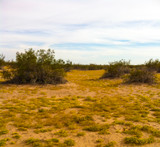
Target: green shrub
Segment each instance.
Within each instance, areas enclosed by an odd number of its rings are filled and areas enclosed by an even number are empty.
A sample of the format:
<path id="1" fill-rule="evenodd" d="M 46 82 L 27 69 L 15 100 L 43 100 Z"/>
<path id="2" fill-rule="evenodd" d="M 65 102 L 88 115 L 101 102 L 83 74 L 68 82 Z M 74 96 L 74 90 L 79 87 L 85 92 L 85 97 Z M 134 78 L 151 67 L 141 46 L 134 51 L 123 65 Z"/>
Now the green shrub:
<path id="1" fill-rule="evenodd" d="M 153 143 L 155 141 L 153 137 L 145 138 L 139 138 L 134 136 L 132 137 L 126 137 L 124 140 L 125 143 L 128 144 L 142 145 L 147 144 Z"/>
<path id="2" fill-rule="evenodd" d="M 25 53 L 21 53 L 17 52 L 16 57 L 16 69 L 10 73 L 6 71 L 3 72 L 4 78 L 8 79 L 6 80 L 10 79 L 10 82 L 15 83 L 22 84 L 31 83 L 50 84 L 55 84 L 64 83 L 67 81 L 63 78 L 65 77 L 65 72 L 62 65 L 64 64 L 64 61 L 62 60 L 55 60 L 54 55 L 54 51 L 49 49 L 46 51 L 42 49 L 39 50 L 35 52 L 33 49 L 29 49 L 28 51 L 25 51 Z M 12 75 L 13 75 L 13 77 L 9 77 Z"/>
<path id="3" fill-rule="evenodd" d="M 104 125 L 106 124 L 102 125 L 98 124 L 94 124 L 89 126 L 88 126 L 84 128 L 84 130 L 92 132 L 99 132 L 99 134 L 109 134 L 108 128 L 109 130 L 109 125 L 108 124 Z"/>
<path id="4" fill-rule="evenodd" d="M 75 145 L 75 141 L 71 139 L 67 139 L 64 141 L 64 145 L 65 144 L 68 146 L 74 146 Z"/>
<path id="5" fill-rule="evenodd" d="M 56 138 L 52 138 L 52 139 L 49 140 L 53 142 L 55 143 L 58 143 L 59 141 L 60 140 Z"/>
<path id="6" fill-rule="evenodd" d="M 15 133 L 12 133 L 12 138 L 18 139 L 22 136 L 17 133 L 17 132 L 13 132 Z"/>
<path id="7" fill-rule="evenodd" d="M 145 63 L 145 66 L 151 71 L 153 71 L 160 72 L 160 62 L 157 58 L 156 60 L 150 59 L 149 61 Z"/>
<path id="8" fill-rule="evenodd" d="M 0 147 L 3 146 L 5 146 L 7 141 L 11 140 L 8 138 L 4 138 L 6 139 L 0 139 Z"/>
<path id="9" fill-rule="evenodd" d="M 103 147 L 113 147 L 117 144 L 116 143 L 115 141 L 112 141 L 110 142 Z"/>
<path id="10" fill-rule="evenodd" d="M 137 137 L 141 137 L 142 136 L 142 132 L 137 128 L 135 127 L 133 127 L 129 129 L 123 131 L 123 133 L 127 134 L 134 135 Z"/>
<path id="11" fill-rule="evenodd" d="M 42 141 L 39 139 L 30 138 L 26 140 L 25 139 L 25 143 L 28 145 L 32 145 L 34 147 L 41 146 Z"/>
<path id="12" fill-rule="evenodd" d="M 12 72 L 8 70 L 3 70 L 2 73 L 4 79 L 11 80 L 12 78 Z"/>
<path id="13" fill-rule="evenodd" d="M 145 68 L 141 69 L 136 69 L 132 70 L 126 79 L 126 82 L 129 83 L 147 83 L 151 84 L 156 82 L 155 73 L 150 71 Z"/>
<path id="14" fill-rule="evenodd" d="M 130 61 L 127 62 L 123 60 L 119 60 L 121 61 L 111 62 L 107 68 L 106 72 L 104 74 L 101 78 L 118 78 L 127 73 L 129 73 L 130 69 L 129 70 Z"/>
<path id="15" fill-rule="evenodd" d="M 58 145 L 60 141 L 58 140 L 60 139 L 54 138 L 50 139 L 44 141 L 45 145 L 44 146 L 48 147 L 52 147 Z"/>
<path id="16" fill-rule="evenodd" d="M 104 139 L 98 139 L 97 138 L 96 143 L 100 143 L 104 142 Z"/>
<path id="17" fill-rule="evenodd" d="M 73 67 L 72 66 L 72 62 L 68 60 L 68 62 L 67 60 L 64 66 L 64 70 L 67 72 L 69 72 Z"/>
<path id="18" fill-rule="evenodd" d="M 141 130 L 152 134 L 153 136 L 160 137 L 160 131 L 159 130 L 154 128 L 150 126 L 144 125 L 141 129 Z"/>
<path id="19" fill-rule="evenodd" d="M 1 130 L 0 131 L 0 135 L 3 135 L 8 133 L 9 131 L 7 129 L 3 129 Z"/>
<path id="20" fill-rule="evenodd" d="M 68 132 L 65 130 L 60 130 L 57 132 L 53 134 L 60 136 L 58 137 L 67 137 L 68 136 Z"/>
<path id="21" fill-rule="evenodd" d="M 78 138 L 80 136 L 85 136 L 85 132 L 78 132 L 77 134 Z"/>

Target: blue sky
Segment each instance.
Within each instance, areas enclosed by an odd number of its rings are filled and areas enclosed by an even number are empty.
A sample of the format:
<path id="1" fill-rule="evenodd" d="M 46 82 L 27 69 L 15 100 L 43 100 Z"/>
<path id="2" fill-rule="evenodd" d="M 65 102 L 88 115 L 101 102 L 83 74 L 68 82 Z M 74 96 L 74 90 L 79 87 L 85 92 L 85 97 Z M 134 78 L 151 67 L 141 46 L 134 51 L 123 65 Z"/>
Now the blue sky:
<path id="1" fill-rule="evenodd" d="M 139 64 L 143 63 L 151 58 L 155 59 L 160 57 L 160 0 L 133 0 L 135 1 L 124 0 L 58 0 L 0 0 L 0 53 L 3 53 L 6 57 L 6 59 L 15 59 L 16 51 L 22 52 L 26 49 L 30 48 L 37 49 L 41 48 L 46 49 L 50 48 L 55 50 L 55 54 L 56 58 L 61 58 L 65 60 L 69 59 L 75 63 L 90 64 L 88 63 L 105 64 L 119 59 L 131 60 L 131 64 Z"/>

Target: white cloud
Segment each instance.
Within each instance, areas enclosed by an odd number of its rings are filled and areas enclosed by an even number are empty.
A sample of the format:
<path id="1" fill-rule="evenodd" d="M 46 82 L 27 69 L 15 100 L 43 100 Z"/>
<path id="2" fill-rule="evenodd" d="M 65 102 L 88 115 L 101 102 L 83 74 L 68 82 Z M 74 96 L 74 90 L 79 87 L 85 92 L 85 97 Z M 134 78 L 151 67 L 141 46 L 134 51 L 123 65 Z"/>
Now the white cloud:
<path id="1" fill-rule="evenodd" d="M 71 51 L 69 48 L 55 48 L 58 57 L 72 59 L 77 62 L 89 62 L 93 59 L 98 63 L 102 62 L 101 57 L 114 55 L 112 56 L 123 57 L 125 54 L 127 59 L 129 54 L 134 60 L 134 56 L 140 56 L 139 59 L 145 60 L 145 56 L 154 57 L 158 54 L 160 54 L 160 49 L 157 47 L 147 47 L 146 51 L 141 47 L 136 47 L 128 46 L 133 43 L 156 43 L 160 41 L 160 4 L 159 0 L 136 0 L 132 1 L 126 0 L 79 0 L 81 1 L 73 0 L 13 0 L 0 0 L 0 52 L 4 52 L 8 58 L 14 57 L 15 52 L 20 50 L 32 47 L 36 49 L 39 48 L 49 48 L 55 44 L 72 43 L 92 43 L 116 45 L 120 45 L 120 47 L 115 49 L 111 47 L 102 49 L 98 48 L 97 49 L 93 48 L 92 52 L 86 49 L 85 53 L 76 49 Z M 37 42 L 44 43 L 43 45 L 36 45 Z M 125 50 L 121 50 L 121 45 L 124 45 Z M 87 58 L 85 55 L 91 55 L 92 58 Z M 31 45 L 26 42 L 36 42 Z M 76 56 L 80 56 L 78 60 L 76 60 Z M 125 42 L 120 40 L 129 40 Z M 37 34 L 33 32 L 40 32 Z M 154 54 L 153 50 L 155 50 L 155 55 Z M 69 54 L 65 53 L 69 51 Z"/>

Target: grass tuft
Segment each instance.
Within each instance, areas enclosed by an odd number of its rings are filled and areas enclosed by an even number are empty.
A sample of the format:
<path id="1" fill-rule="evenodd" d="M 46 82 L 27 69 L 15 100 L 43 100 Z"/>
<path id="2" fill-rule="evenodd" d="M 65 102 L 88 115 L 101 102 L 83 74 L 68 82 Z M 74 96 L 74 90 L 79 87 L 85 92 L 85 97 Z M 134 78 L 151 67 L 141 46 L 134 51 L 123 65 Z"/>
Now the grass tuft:
<path id="1" fill-rule="evenodd" d="M 75 145 L 75 141 L 71 139 L 67 139 L 64 141 L 64 145 L 65 144 L 68 146 L 74 146 Z"/>
<path id="2" fill-rule="evenodd" d="M 135 136 L 131 137 L 126 137 L 124 140 L 125 144 L 141 145 L 150 144 L 156 141 L 155 140 L 153 137 L 145 138 L 139 138 Z"/>
<path id="3" fill-rule="evenodd" d="M 68 132 L 65 130 L 60 130 L 57 132 L 53 134 L 60 136 L 58 137 L 67 137 L 68 136 Z"/>

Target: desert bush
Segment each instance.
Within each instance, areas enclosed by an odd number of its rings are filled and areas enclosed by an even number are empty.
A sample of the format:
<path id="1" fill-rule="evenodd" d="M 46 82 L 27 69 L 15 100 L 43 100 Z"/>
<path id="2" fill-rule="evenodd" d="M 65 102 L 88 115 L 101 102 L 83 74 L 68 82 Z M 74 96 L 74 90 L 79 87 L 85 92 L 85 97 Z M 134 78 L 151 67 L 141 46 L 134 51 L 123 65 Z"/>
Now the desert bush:
<path id="1" fill-rule="evenodd" d="M 66 139 L 64 142 L 65 145 L 70 146 L 74 146 L 75 145 L 75 141 L 71 139 Z"/>
<path id="2" fill-rule="evenodd" d="M 78 137 L 83 136 L 85 136 L 85 132 L 78 132 L 77 135 Z"/>
<path id="3" fill-rule="evenodd" d="M 136 69 L 132 70 L 128 76 L 127 77 L 125 82 L 128 83 L 147 83 L 151 84 L 156 82 L 155 72 L 149 71 L 148 69 L 144 68 L 142 69 Z"/>
<path id="4" fill-rule="evenodd" d="M 0 139 L 0 146 L 5 146 L 7 141 L 11 140 L 8 138 L 3 138 L 5 139 Z"/>
<path id="5" fill-rule="evenodd" d="M 129 67 L 130 63 L 130 61 L 126 62 L 128 61 L 121 60 L 119 61 L 117 61 L 109 63 L 109 65 L 106 70 L 106 71 L 102 77 L 100 78 L 116 78 L 120 77 L 125 74 L 128 73 L 129 73 L 130 69 Z"/>
<path id="6" fill-rule="evenodd" d="M 5 56 L 2 54 L 0 54 L 0 68 L 4 65 L 5 61 L 4 60 Z"/>
<path id="7" fill-rule="evenodd" d="M 107 142 L 109 143 L 104 146 L 105 147 L 113 147 L 117 144 L 116 143 L 115 141 L 110 141 L 112 142 Z"/>
<path id="8" fill-rule="evenodd" d="M 64 66 L 64 70 L 67 72 L 68 72 L 73 69 L 72 64 L 73 63 L 69 60 L 67 60 Z"/>
<path id="9" fill-rule="evenodd" d="M 156 60 L 150 59 L 149 61 L 145 63 L 145 66 L 151 71 L 153 71 L 160 72 L 160 62 L 157 58 Z"/>
<path id="10" fill-rule="evenodd" d="M 12 72 L 8 70 L 6 70 L 6 69 L 2 71 L 3 78 L 9 80 L 11 80 L 12 74 Z"/>
<path id="11" fill-rule="evenodd" d="M 53 84 L 64 83 L 66 82 L 65 78 L 64 80 L 65 72 L 63 68 L 62 69 L 63 60 L 56 60 L 54 57 L 54 51 L 49 49 L 46 51 L 42 49 L 41 49 L 36 52 L 32 49 L 28 49 L 30 50 L 26 50 L 25 53 L 21 53 L 17 52 L 16 57 L 16 65 L 15 70 L 11 72 L 7 71 L 4 71 L 3 74 L 4 78 L 9 79 L 10 79 L 10 82 L 15 83 L 23 84 L 28 83 L 34 83 L 49 84 Z M 13 75 L 11 78 L 10 75 Z"/>
<path id="12" fill-rule="evenodd" d="M 67 137 L 68 136 L 68 132 L 65 130 L 59 130 L 59 131 L 54 133 L 54 134 L 59 136 L 62 137 Z"/>

